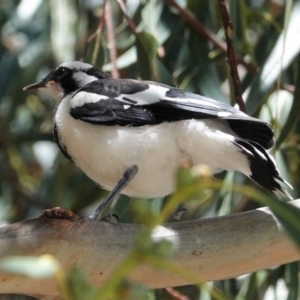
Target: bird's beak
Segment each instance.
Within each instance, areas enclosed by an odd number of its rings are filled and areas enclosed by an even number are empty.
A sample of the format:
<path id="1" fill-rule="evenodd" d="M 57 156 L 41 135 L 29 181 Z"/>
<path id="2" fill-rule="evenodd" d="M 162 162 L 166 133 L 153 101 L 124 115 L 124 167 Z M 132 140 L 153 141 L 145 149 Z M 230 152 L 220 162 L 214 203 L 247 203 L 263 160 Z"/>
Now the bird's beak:
<path id="1" fill-rule="evenodd" d="M 53 80 L 50 80 L 46 78 L 40 81 L 40 82 L 29 85 L 23 88 L 24 91 L 34 91 L 38 90 L 49 95 L 57 100 L 61 100 L 63 95 L 63 91 L 59 83 L 57 83 Z"/>
<path id="2" fill-rule="evenodd" d="M 45 88 L 46 86 L 46 82 L 42 81 L 39 81 L 41 82 L 31 84 L 27 86 L 26 85 L 23 89 L 24 91 L 31 90 L 38 90 L 40 88 Z"/>
<path id="3" fill-rule="evenodd" d="M 46 88 L 57 84 L 53 81 L 48 81 L 48 82 L 44 80 L 41 81 L 36 83 L 34 83 L 24 87 L 23 89 L 24 91 L 33 90 L 37 90 L 41 88 Z"/>

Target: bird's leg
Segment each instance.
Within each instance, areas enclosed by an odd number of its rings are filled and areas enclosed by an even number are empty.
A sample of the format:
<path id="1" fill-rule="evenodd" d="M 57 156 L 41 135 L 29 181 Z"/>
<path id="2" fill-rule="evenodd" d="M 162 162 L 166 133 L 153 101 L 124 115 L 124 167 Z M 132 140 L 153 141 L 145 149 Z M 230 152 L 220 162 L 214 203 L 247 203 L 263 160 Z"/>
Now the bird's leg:
<path id="1" fill-rule="evenodd" d="M 109 194 L 103 201 L 89 218 L 94 219 L 98 219 L 101 213 L 110 201 L 120 193 L 128 184 L 134 177 L 137 174 L 138 170 L 138 165 L 134 165 L 125 170 L 121 178 L 113 189 Z"/>
<path id="2" fill-rule="evenodd" d="M 186 209 L 184 208 L 181 209 L 172 214 L 168 220 L 169 223 L 178 222 L 180 221 L 183 213 L 186 212 Z"/>

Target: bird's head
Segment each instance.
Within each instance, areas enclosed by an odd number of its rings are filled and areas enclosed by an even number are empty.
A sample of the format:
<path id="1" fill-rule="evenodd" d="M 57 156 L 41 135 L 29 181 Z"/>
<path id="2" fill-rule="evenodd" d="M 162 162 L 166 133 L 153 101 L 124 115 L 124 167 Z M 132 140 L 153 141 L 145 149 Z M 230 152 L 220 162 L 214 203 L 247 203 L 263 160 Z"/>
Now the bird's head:
<path id="1" fill-rule="evenodd" d="M 73 92 L 87 84 L 93 81 L 106 78 L 109 76 L 99 68 L 89 64 L 77 61 L 72 62 L 67 62 L 60 65 L 55 69 L 49 73 L 46 77 L 39 82 L 27 86 L 22 90 L 40 90 L 52 96 L 57 99 L 61 99 L 68 94 Z"/>

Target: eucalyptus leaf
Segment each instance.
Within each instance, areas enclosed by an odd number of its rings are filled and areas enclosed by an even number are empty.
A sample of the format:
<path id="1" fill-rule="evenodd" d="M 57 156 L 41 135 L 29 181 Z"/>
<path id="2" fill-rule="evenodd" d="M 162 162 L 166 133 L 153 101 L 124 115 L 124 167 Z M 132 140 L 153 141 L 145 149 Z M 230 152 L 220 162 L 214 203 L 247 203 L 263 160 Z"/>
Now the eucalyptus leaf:
<path id="1" fill-rule="evenodd" d="M 68 291 L 72 300 L 94 300 L 95 298 L 96 293 L 96 289 L 89 283 L 87 277 L 77 268 L 73 267 L 68 273 L 66 277 L 66 284 L 68 287 Z"/>
<path id="2" fill-rule="evenodd" d="M 116 63 L 118 69 L 122 69 L 128 67 L 136 62 L 137 58 L 137 51 L 136 47 L 131 47 L 131 48 L 117 58 Z M 112 64 L 110 63 L 103 65 L 102 70 L 106 72 L 111 71 L 112 69 Z"/>
<path id="3" fill-rule="evenodd" d="M 253 81 L 249 89 L 245 92 L 247 111 L 249 114 L 253 114 L 262 103 L 264 97 L 274 85 L 278 79 L 282 71 L 287 68 L 298 54 L 300 50 L 300 36 L 299 23 L 300 5 L 300 1 L 296 1 L 291 12 L 288 24 L 286 30 L 283 31 L 279 37 L 266 62 L 263 66 L 258 76 Z"/>
<path id="4" fill-rule="evenodd" d="M 276 143 L 277 150 L 284 141 L 298 120 L 300 115 L 300 58 L 298 55 L 298 69 L 294 95 L 292 104 L 289 115 L 286 121 L 282 127 L 281 131 Z"/>
<path id="5" fill-rule="evenodd" d="M 138 32 L 136 35 L 137 60 L 137 64 L 139 69 L 141 78 L 150 80 L 158 78 L 157 69 L 156 70 L 155 60 L 157 56 L 157 52 L 159 45 L 158 41 L 156 40 L 154 36 L 147 32 Z"/>

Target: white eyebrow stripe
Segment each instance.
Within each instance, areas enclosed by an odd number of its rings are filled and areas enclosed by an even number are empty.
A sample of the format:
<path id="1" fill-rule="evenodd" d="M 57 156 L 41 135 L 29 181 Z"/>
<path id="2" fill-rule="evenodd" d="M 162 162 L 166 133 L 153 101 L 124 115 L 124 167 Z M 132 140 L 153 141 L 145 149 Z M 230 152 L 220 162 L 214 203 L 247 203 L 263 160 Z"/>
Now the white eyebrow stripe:
<path id="1" fill-rule="evenodd" d="M 93 81 L 99 80 L 98 79 L 98 78 L 94 76 L 86 74 L 87 73 L 80 71 L 78 71 L 72 75 L 75 81 L 76 81 L 81 84 L 79 85 L 82 86 L 83 86 Z"/>
<path id="2" fill-rule="evenodd" d="M 59 67 L 66 67 L 70 69 L 78 69 L 76 70 L 84 69 L 88 69 L 93 68 L 93 65 L 86 63 L 85 63 L 78 61 L 69 61 L 71 62 L 66 62 L 61 64 Z"/>

